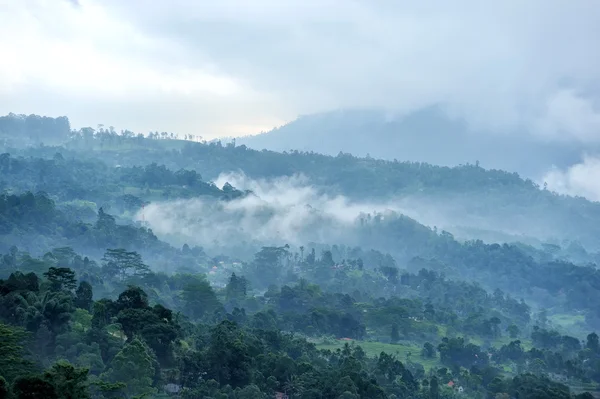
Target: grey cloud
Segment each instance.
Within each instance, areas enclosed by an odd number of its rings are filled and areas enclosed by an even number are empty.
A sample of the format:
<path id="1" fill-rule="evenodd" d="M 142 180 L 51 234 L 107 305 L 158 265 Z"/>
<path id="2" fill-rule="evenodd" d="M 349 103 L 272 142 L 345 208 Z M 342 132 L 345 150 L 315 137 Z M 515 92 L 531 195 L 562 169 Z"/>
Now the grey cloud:
<path id="1" fill-rule="evenodd" d="M 474 128 L 491 126 L 500 129 L 522 125 L 537 133 L 554 137 L 557 131 L 581 140 L 597 140 L 599 135 L 592 129 L 599 114 L 592 104 L 598 93 L 580 95 L 582 90 L 600 82 L 600 54 L 595 50 L 600 34 L 600 5 L 593 1 L 513 1 L 493 2 L 469 1 L 379 2 L 338 0 L 303 2 L 294 0 L 285 2 L 228 0 L 216 3 L 207 1 L 189 2 L 179 0 L 167 8 L 160 5 L 137 7 L 141 2 L 119 3 L 120 11 L 132 18 L 150 34 L 168 37 L 188 49 L 187 62 L 208 62 L 258 89 L 277 93 L 288 114 L 311 112 L 343 107 L 382 107 L 405 112 L 431 104 L 446 103 L 450 113 L 466 117 Z M 568 105 L 556 101 L 565 98 L 567 92 L 580 111 L 579 115 L 591 121 L 576 121 L 566 116 Z"/>
<path id="2" fill-rule="evenodd" d="M 223 135 L 235 125 L 249 134 L 258 125 L 269 127 L 302 114 L 340 108 L 379 107 L 398 115 L 433 104 L 444 104 L 447 112 L 467 120 L 472 129 L 526 131 L 548 138 L 565 137 L 583 141 L 599 141 L 597 101 L 600 97 L 600 54 L 596 49 L 600 33 L 600 4 L 594 0 L 532 0 L 528 1 L 430 0 L 414 2 L 351 0 L 288 0 L 154 1 L 80 0 L 74 9 L 87 19 L 80 23 L 62 7 L 35 0 L 12 4 L 3 18 L 13 22 L 17 33 L 24 14 L 36 17 L 22 20 L 43 27 L 22 48 L 49 38 L 77 42 L 82 33 L 99 36 L 91 41 L 101 60 L 111 58 L 110 68 L 120 61 L 132 69 L 147 66 L 154 72 L 148 80 L 178 77 L 187 71 L 202 71 L 233 80 L 240 91 L 224 99 L 198 89 L 191 94 L 133 91 L 105 98 L 86 87 L 79 93 L 64 93 L 59 84 L 41 89 L 34 78 L 4 96 L 26 105 L 28 98 L 40 97 L 34 110 L 10 109 L 8 99 L 0 104 L 1 111 L 46 112 L 58 96 L 69 98 L 62 102 L 63 112 L 75 119 L 83 119 L 93 112 L 94 99 L 122 105 L 93 121 L 116 125 L 114 119 L 131 129 L 175 130 L 181 133 L 205 134 L 204 130 Z M 27 71 L 48 68 L 47 63 L 29 61 Z M 147 110 L 143 122 L 139 113 L 129 113 L 126 105 Z M 62 54 L 55 55 L 52 65 L 59 73 Z M 125 82 L 134 75 L 129 69 L 123 73 Z M 72 65 L 76 60 L 64 58 L 64 65 Z M 47 96 L 42 90 L 54 90 Z M 18 51 L 9 46 L 5 51 Z"/>

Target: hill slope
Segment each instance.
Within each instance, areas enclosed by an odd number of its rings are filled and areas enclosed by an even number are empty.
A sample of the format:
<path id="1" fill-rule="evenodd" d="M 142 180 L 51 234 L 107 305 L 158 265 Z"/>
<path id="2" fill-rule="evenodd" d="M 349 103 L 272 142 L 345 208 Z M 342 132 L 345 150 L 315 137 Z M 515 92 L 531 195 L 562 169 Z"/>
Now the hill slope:
<path id="1" fill-rule="evenodd" d="M 376 158 L 404 160 L 450 166 L 479 161 L 485 167 L 513 171 L 537 179 L 552 166 L 565 167 L 577 162 L 583 150 L 590 150 L 577 144 L 571 144 L 542 142 L 523 132 L 513 132 L 471 131 L 463 121 L 450 119 L 440 107 L 430 107 L 399 118 L 390 118 L 385 112 L 376 110 L 356 110 L 338 111 L 300 117 L 294 121 L 266 133 L 236 139 L 238 144 L 244 144 L 252 148 L 285 151 L 292 149 L 336 155 L 341 151 L 360 156 L 369 155 Z"/>

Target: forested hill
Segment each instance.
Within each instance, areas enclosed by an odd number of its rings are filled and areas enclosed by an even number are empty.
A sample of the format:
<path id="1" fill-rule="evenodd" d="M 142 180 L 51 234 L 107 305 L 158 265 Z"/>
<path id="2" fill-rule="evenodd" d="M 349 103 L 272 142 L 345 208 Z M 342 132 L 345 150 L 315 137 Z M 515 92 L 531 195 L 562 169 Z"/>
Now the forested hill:
<path id="1" fill-rule="evenodd" d="M 562 240 L 579 241 L 587 247 L 598 249 L 600 245 L 594 237 L 600 236 L 600 204 L 583 199 L 557 195 L 514 173 L 485 169 L 477 165 L 466 165 L 450 168 L 415 162 L 386 161 L 369 158 L 359 158 L 345 153 L 334 156 L 297 152 L 282 153 L 251 150 L 244 146 L 222 145 L 218 142 L 207 144 L 169 139 L 160 139 L 158 134 L 150 138 L 121 136 L 105 131 L 94 133 L 89 130 L 79 132 L 65 145 L 74 151 L 70 156 L 94 156 L 112 165 L 132 166 L 154 162 L 165 165 L 172 170 L 186 169 L 199 171 L 207 180 L 214 179 L 222 173 L 243 171 L 245 175 L 253 179 L 274 178 L 299 174 L 306 176 L 311 184 L 330 195 L 343 195 L 354 201 L 397 201 L 400 197 L 408 209 L 415 210 L 410 216 L 420 219 L 422 214 L 432 214 L 432 220 L 423 220 L 426 224 L 443 226 L 447 228 L 458 225 L 540 238 L 544 240 L 556 238 L 560 244 Z M 56 149 L 48 148 L 45 156 L 52 157 Z"/>
<path id="2" fill-rule="evenodd" d="M 0 120 L 0 399 L 197 399 L 444 399 L 449 398 L 589 399 L 600 387 L 600 307 L 600 255 L 592 250 L 598 227 L 599 203 L 555 195 L 514 174 L 469 165 L 453 168 L 417 163 L 383 161 L 342 154 L 336 157 L 308 153 L 255 151 L 242 146 L 198 143 L 155 132 L 145 136 L 108 128 L 71 130 L 67 119 L 11 115 Z M 484 221 L 500 230 L 510 227 L 517 233 L 534 235 L 536 246 L 457 239 L 447 230 L 423 224 L 423 217 L 441 223 L 452 216 L 481 228 Z"/>
<path id="3" fill-rule="evenodd" d="M 479 160 L 487 167 L 516 171 L 527 176 L 536 177 L 542 176 L 554 165 L 563 168 L 577 162 L 581 153 L 590 149 L 581 144 L 569 144 L 544 141 L 524 130 L 496 131 L 491 129 L 471 128 L 463 120 L 450 117 L 441 107 L 435 106 L 418 110 L 406 115 L 395 115 L 378 109 L 349 109 L 304 116 L 266 133 L 240 138 L 237 142 L 259 150 L 264 148 L 277 151 L 287 151 L 294 149 L 336 155 L 340 150 L 362 156 L 369 154 L 373 157 L 391 160 L 396 159 L 425 162 L 441 165 L 453 166 Z"/>
<path id="4" fill-rule="evenodd" d="M 36 117 L 8 116 L 3 119 L 0 134 L 4 139 L 4 152 L 50 158 L 58 151 L 66 158 L 96 158 L 112 167 L 148 165 L 154 162 L 174 171 L 182 169 L 197 171 L 207 182 L 223 173 L 243 171 L 245 175 L 253 179 L 272 178 L 301 174 L 309 178 L 309 183 L 330 195 L 341 194 L 355 201 L 399 201 L 410 215 L 430 225 L 437 225 L 451 230 L 455 227 L 466 227 L 473 231 L 499 231 L 510 236 L 536 237 L 543 240 L 556 239 L 555 244 L 561 244 L 562 240 L 578 241 L 585 246 L 597 250 L 600 245 L 594 237 L 600 236 L 600 205 L 583 199 L 557 195 L 514 173 L 485 169 L 474 163 L 451 168 L 416 162 L 387 161 L 342 154 L 331 156 L 295 151 L 289 152 L 255 151 L 242 146 L 201 143 L 176 139 L 176 135 L 156 132 L 144 136 L 127 131 L 118 134 L 112 129 L 84 129 L 68 132 L 63 128 L 60 134 L 55 132 L 55 125 L 68 125 L 68 120 Z M 47 138 L 61 137 L 62 144 L 72 152 L 65 152 L 65 148 L 35 147 L 25 150 L 12 139 L 21 135 L 23 130 L 34 132 L 29 135 L 30 142 L 41 143 Z M 47 130 L 34 129 L 40 121 L 47 124 Z"/>

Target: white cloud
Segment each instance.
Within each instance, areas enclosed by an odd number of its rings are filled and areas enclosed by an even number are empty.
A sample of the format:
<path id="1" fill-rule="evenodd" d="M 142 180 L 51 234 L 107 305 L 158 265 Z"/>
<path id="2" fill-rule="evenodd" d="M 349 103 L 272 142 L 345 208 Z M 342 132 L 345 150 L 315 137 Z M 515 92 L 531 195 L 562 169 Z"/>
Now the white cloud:
<path id="1" fill-rule="evenodd" d="M 544 176 L 543 181 L 547 184 L 549 189 L 562 194 L 582 196 L 594 201 L 600 201 L 600 158 L 586 155 L 581 163 L 576 164 L 565 170 L 561 170 L 555 169 L 550 171 Z"/>
<path id="2" fill-rule="evenodd" d="M 69 114 L 76 124 L 102 123 L 142 130 L 162 130 L 208 135 L 232 131 L 249 133 L 281 123 L 300 114 L 342 107 L 378 106 L 401 112 L 436 103 L 446 103 L 452 113 L 466 117 L 475 128 L 492 126 L 499 129 L 520 126 L 549 138 L 568 136 L 578 140 L 597 141 L 598 108 L 594 105 L 599 92 L 589 89 L 600 87 L 600 54 L 596 49 L 600 31 L 600 5 L 594 0 L 509 0 L 498 2 L 473 0 L 412 2 L 351 0 L 302 1 L 248 0 L 197 1 L 81 0 L 78 6 L 66 1 L 25 0 L 0 6 L 0 35 L 14 39 L 0 41 L 1 53 L 12 55 L 0 65 L 0 111 Z"/>
<path id="3" fill-rule="evenodd" d="M 230 122 L 227 108 L 237 108 L 243 118 L 240 122 L 252 125 L 254 121 L 249 112 L 239 108 L 266 101 L 268 97 L 255 92 L 234 78 L 218 71 L 211 64 L 195 65 L 181 62 L 181 56 L 187 49 L 170 40 L 148 35 L 98 2 L 83 0 L 77 5 L 64 1 L 45 1 L 28 0 L 4 5 L 0 9 L 0 36 L 12 39 L 0 41 L 0 53 L 7 55 L 0 64 L 0 110 L 6 112 L 38 113 L 70 116 L 75 125 L 86 126 L 102 122 L 140 130 L 193 131 L 208 129 L 209 133 L 216 133 Z"/>
<path id="4" fill-rule="evenodd" d="M 240 174 L 223 174 L 215 182 L 220 188 L 227 182 L 242 190 L 252 190 L 254 194 L 238 199 L 226 202 L 207 198 L 152 203 L 137 215 L 137 220 L 145 219 L 149 224 L 153 231 L 163 237 L 170 237 L 177 242 L 188 242 L 206 247 L 235 245 L 242 242 L 274 243 L 302 245 L 309 241 L 332 242 L 340 241 L 343 237 L 349 239 L 353 238 L 348 229 L 352 227 L 361 213 L 383 212 L 389 209 L 401 210 L 399 204 L 385 203 L 355 203 L 342 196 L 329 197 L 302 176 L 284 177 L 267 180 L 254 180 Z"/>
<path id="5" fill-rule="evenodd" d="M 575 137 L 584 142 L 598 141 L 600 138 L 600 109 L 593 104 L 590 100 L 578 95 L 571 90 L 558 91 L 553 97 L 548 99 L 546 109 L 547 111 L 540 120 L 537 132 L 543 132 L 548 135 L 552 135 L 559 139 L 567 137 Z"/>

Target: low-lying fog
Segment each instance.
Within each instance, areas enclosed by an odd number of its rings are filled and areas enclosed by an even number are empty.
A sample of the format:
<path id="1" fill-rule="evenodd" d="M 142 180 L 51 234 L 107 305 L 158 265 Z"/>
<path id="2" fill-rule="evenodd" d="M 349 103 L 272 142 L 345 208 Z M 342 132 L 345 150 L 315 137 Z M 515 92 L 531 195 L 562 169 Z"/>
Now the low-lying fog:
<path id="1" fill-rule="evenodd" d="M 497 217 L 485 213 L 468 210 L 470 205 L 456 198 L 427 198 L 405 197 L 373 202 L 352 201 L 345 197 L 327 195 L 327 187 L 316 187 L 305 177 L 299 175 L 268 180 L 253 180 L 242 174 L 223 174 L 215 182 L 220 188 L 227 182 L 241 190 L 251 190 L 253 194 L 235 200 L 225 201 L 204 197 L 192 199 L 152 203 L 143 210 L 145 220 L 153 231 L 162 238 L 176 245 L 188 244 L 201 246 L 210 251 L 232 250 L 243 245 L 257 248 L 261 245 L 285 245 L 299 246 L 312 242 L 321 242 L 357 245 L 365 241 L 357 235 L 362 218 L 368 219 L 367 214 L 382 214 L 384 219 L 399 214 L 404 214 L 427 226 L 447 230 L 460 239 L 483 237 L 490 241 L 525 241 L 535 244 L 538 240 L 551 240 L 554 233 L 540 218 L 521 215 L 506 218 L 499 213 Z M 392 252 L 393 248 L 377 248 Z M 141 211 L 136 218 L 141 221 Z"/>

